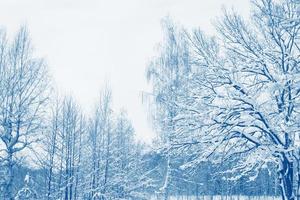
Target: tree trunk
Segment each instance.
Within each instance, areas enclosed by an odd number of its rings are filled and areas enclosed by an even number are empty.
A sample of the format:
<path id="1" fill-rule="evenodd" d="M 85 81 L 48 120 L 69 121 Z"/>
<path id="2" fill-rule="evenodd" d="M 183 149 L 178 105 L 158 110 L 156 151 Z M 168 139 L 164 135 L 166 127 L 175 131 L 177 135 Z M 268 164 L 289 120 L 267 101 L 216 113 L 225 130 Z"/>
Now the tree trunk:
<path id="1" fill-rule="evenodd" d="M 295 198 L 293 188 L 293 177 L 294 173 L 293 168 L 293 161 L 290 161 L 287 157 L 287 155 L 283 155 L 280 168 L 279 169 L 279 181 L 281 192 L 282 200 L 295 200 Z"/>
<path id="2" fill-rule="evenodd" d="M 8 164 L 7 162 L 7 178 L 6 182 L 7 181 L 5 186 L 5 190 L 4 199 L 7 200 L 11 200 L 15 199 L 13 197 L 12 185 L 13 179 L 13 159 L 11 151 L 9 149 L 7 160 Z"/>
<path id="3" fill-rule="evenodd" d="M 163 196 L 164 200 L 168 200 L 169 198 L 169 185 L 171 176 L 170 172 L 171 174 L 170 169 L 171 171 L 170 162 L 170 156 L 168 152 L 167 157 L 167 166 L 166 173 L 164 181 L 164 184 L 162 188 L 161 187 L 164 197 Z"/>
<path id="4" fill-rule="evenodd" d="M 294 155 L 295 160 L 294 167 L 294 176 L 296 180 L 294 180 L 295 195 L 297 200 L 300 200 L 300 149 L 298 149 Z"/>
<path id="5" fill-rule="evenodd" d="M 48 183 L 47 190 L 48 190 L 47 193 L 47 198 L 48 200 L 52 199 L 50 198 L 52 190 L 51 186 L 52 182 L 53 173 L 54 163 L 54 158 L 56 147 L 56 142 L 57 128 L 58 130 L 57 125 L 57 123 L 56 123 L 54 132 L 53 133 L 51 145 L 53 145 L 49 148 L 51 148 L 50 157 L 49 169 L 48 176 L 48 180 L 47 185 Z"/>

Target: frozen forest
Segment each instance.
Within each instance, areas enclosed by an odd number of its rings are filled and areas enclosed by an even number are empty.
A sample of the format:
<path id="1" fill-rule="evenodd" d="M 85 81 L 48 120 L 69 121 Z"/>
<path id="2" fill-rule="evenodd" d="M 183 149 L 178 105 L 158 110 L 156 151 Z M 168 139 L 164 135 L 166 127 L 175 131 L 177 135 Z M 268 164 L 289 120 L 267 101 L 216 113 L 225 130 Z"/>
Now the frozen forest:
<path id="1" fill-rule="evenodd" d="M 150 143 L 137 138 L 135 128 L 125 108 L 117 110 L 113 105 L 114 92 L 109 83 L 99 91 L 88 91 L 99 94 L 90 112 L 86 111 L 71 94 L 66 94 L 57 90 L 45 58 L 39 56 L 39 52 L 33 48 L 35 39 L 30 37 L 30 26 L 22 26 L 12 37 L 3 26 L 0 30 L 0 200 L 187 200 L 300 200 L 300 0 L 252 0 L 250 15 L 246 19 L 233 9 L 223 8 L 221 16 L 214 22 L 215 34 L 208 34 L 200 28 L 188 28 L 167 16 L 161 20 L 163 36 L 158 45 L 154 57 L 150 57 L 143 77 L 148 83 L 150 90 L 143 91 L 140 96 L 140 102 L 144 108 L 155 135 Z M 136 79 L 133 71 L 131 79 Z"/>

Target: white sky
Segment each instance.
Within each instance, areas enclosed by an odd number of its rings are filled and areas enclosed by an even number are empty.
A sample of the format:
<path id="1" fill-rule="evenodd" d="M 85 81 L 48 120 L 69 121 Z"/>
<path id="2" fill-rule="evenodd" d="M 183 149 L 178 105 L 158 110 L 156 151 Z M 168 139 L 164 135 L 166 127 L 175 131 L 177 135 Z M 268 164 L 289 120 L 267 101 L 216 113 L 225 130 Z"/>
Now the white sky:
<path id="1" fill-rule="evenodd" d="M 115 110 L 122 108 L 126 109 L 136 131 L 138 138 L 148 141 L 153 137 L 154 132 L 147 120 L 146 108 L 141 103 L 141 91 L 151 91 L 145 77 L 145 68 L 150 60 L 155 54 L 155 46 L 162 38 L 160 22 L 162 18 L 168 15 L 177 22 L 187 27 L 198 27 L 210 33 L 214 33 L 211 23 L 216 17 L 221 15 L 221 9 L 223 5 L 230 8 L 234 7 L 240 14 L 247 15 L 249 10 L 249 0 L 124 0 L 0 0 L 0 25 L 6 27 L 9 34 L 13 34 L 22 23 L 28 26 L 37 54 L 46 58 L 52 75 L 60 90 L 73 95 L 85 110 L 91 110 L 106 82 L 109 82 L 113 92 L 113 100 Z"/>

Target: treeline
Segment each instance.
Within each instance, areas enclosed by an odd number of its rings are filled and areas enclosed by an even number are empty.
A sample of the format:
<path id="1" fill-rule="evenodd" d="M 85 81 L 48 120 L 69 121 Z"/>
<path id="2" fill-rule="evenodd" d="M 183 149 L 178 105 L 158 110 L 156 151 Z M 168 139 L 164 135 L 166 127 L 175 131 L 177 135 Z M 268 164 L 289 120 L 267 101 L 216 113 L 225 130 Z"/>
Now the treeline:
<path id="1" fill-rule="evenodd" d="M 187 197 L 191 196 L 200 197 L 204 195 L 211 196 L 219 195 L 230 196 L 235 195 L 258 196 L 277 196 L 281 193 L 278 187 L 276 172 L 274 166 L 263 170 L 258 174 L 255 180 L 251 180 L 249 176 L 244 176 L 237 180 L 230 180 L 230 176 L 223 172 L 229 169 L 235 164 L 226 162 L 222 165 L 214 164 L 210 162 L 204 162 L 196 168 L 192 170 L 188 169 L 182 169 L 182 165 L 185 163 L 184 158 L 174 158 L 169 169 L 169 179 L 167 191 L 167 195 L 164 192 L 163 187 L 165 183 L 165 178 L 167 174 L 167 160 L 164 154 L 158 154 L 154 152 L 150 152 L 144 158 L 147 162 L 150 169 L 156 169 L 151 176 L 153 180 L 156 180 L 156 184 L 154 188 L 151 188 L 151 193 L 163 200 L 167 196 L 167 200 L 171 196 L 178 196 Z"/>
<path id="2" fill-rule="evenodd" d="M 298 127 L 298 121 L 278 123 L 298 116 L 292 113 L 298 104 L 299 92 L 296 86 L 292 86 L 293 81 L 281 78 L 286 81 L 280 88 L 264 76 L 292 78 L 284 75 L 278 65 L 286 60 L 278 61 L 278 47 L 273 40 L 272 46 L 264 49 L 258 47 L 255 38 L 263 44 L 270 43 L 266 33 L 257 39 L 237 15 L 226 13 L 219 25 L 221 37 L 226 43 L 221 47 L 215 38 L 206 36 L 198 29 L 189 34 L 187 30 L 175 25 L 168 19 L 164 20 L 165 36 L 158 53 L 147 69 L 147 77 L 152 86 L 151 94 L 146 97 L 155 132 L 159 134 L 150 147 L 136 140 L 133 127 L 125 111 L 116 111 L 112 109 L 112 92 L 108 87 L 103 89 L 91 113 L 85 114 L 72 97 L 64 95 L 60 96 L 54 89 L 44 60 L 35 56 L 26 28 L 21 28 L 13 40 L 8 40 L 4 29 L 0 31 L 0 199 L 44 199 L 51 200 L 62 199 L 111 200 L 115 199 L 148 200 L 152 196 L 167 200 L 176 195 L 190 196 L 213 195 L 279 195 L 278 186 L 281 186 L 281 193 L 290 197 L 294 195 L 296 187 L 298 165 L 291 165 L 299 159 L 294 134 Z M 261 5 L 254 14 L 267 17 L 260 9 L 271 10 L 269 5 L 285 7 L 272 1 L 256 0 L 267 4 Z M 299 71 L 292 53 L 288 60 L 296 65 L 288 69 L 296 76 Z M 259 20 L 258 32 L 263 27 L 274 26 Z M 298 6 L 291 1 L 283 0 L 293 8 Z M 294 102 L 288 110 L 283 104 Z M 281 10 L 282 17 L 285 19 L 289 17 Z M 283 132 L 283 128 L 290 129 L 290 132 Z M 298 39 L 296 32 L 292 39 Z M 277 28 L 285 24 L 280 22 Z"/>
<path id="3" fill-rule="evenodd" d="M 189 197 L 191 196 L 200 197 L 204 195 L 209 196 L 221 195 L 228 196 L 236 195 L 259 196 L 278 196 L 280 191 L 276 182 L 276 178 L 275 171 L 271 171 L 267 169 L 261 171 L 257 178 L 253 181 L 249 181 L 249 177 L 244 177 L 234 182 L 225 179 L 222 173 L 228 167 L 216 165 L 209 163 L 204 163 L 193 171 L 184 170 L 179 168 L 182 164 L 183 160 L 178 159 L 176 164 L 172 165 L 172 169 L 168 193 L 168 197 L 173 196 Z M 144 199 L 146 200 L 153 196 L 159 199 L 163 199 L 165 194 L 160 190 L 164 183 L 164 178 L 166 174 L 166 158 L 161 154 L 153 151 L 141 153 L 139 170 L 141 170 L 139 176 L 144 175 L 144 179 L 134 180 L 124 176 L 117 181 L 113 174 L 106 185 L 114 185 L 119 188 L 123 186 L 126 190 L 113 190 L 108 186 L 109 191 L 114 191 L 114 193 L 110 192 L 105 195 L 101 196 L 99 191 L 99 187 L 93 190 L 91 186 L 92 185 L 90 177 L 92 173 L 79 171 L 79 178 L 76 186 L 76 178 L 72 187 L 75 193 L 73 197 L 69 196 L 68 199 L 98 199 L 131 199 L 135 200 Z M 25 176 L 30 174 L 30 181 L 28 188 L 36 195 L 37 199 L 66 199 L 65 195 L 66 183 L 58 183 L 59 176 L 67 176 L 56 172 L 51 176 L 53 176 L 50 189 L 51 191 L 50 196 L 47 192 L 49 191 L 49 167 L 37 169 L 33 169 L 27 164 L 16 164 L 13 169 L 15 175 L 13 182 L 16 194 L 23 189 L 26 184 L 24 181 Z M 133 195 L 125 195 L 127 187 L 123 185 L 134 185 L 138 187 L 143 182 L 144 186 L 135 191 L 132 191 Z M 83 177 L 86 174 L 90 174 L 90 176 Z M 86 167 L 81 167 L 81 169 L 86 169 Z M 98 178 L 104 177 L 100 175 Z M 91 191 L 94 191 L 93 196 Z M 130 181 L 134 182 L 128 183 Z"/>
<path id="4" fill-rule="evenodd" d="M 80 111 L 78 107 L 72 99 L 67 98 L 55 105 L 53 109 L 49 128 L 44 151 L 45 153 L 44 158 L 41 162 L 41 167 L 47 171 L 46 182 L 45 194 L 47 199 L 107 199 L 111 198 L 116 199 L 137 199 L 143 197 L 143 191 L 149 181 L 144 177 L 141 160 L 142 152 L 141 144 L 135 142 L 133 128 L 124 111 L 117 115 L 113 112 L 111 106 L 111 92 L 105 89 L 101 94 L 99 102 L 95 107 L 92 117 L 86 119 Z"/>
<path id="5" fill-rule="evenodd" d="M 41 199 L 140 199 L 144 198 L 144 189 L 150 184 L 150 180 L 144 175 L 142 155 L 144 150 L 141 143 L 135 141 L 134 130 L 127 116 L 126 111 L 116 112 L 112 110 L 112 95 L 109 88 L 103 89 L 91 115 L 85 115 L 72 97 L 55 95 L 57 92 L 53 89 L 47 67 L 44 60 L 35 56 L 28 34 L 27 28 L 22 27 L 12 41 L 8 39 L 4 30 L 0 30 L 0 149 L 0 198 L 5 200 L 34 198 Z"/>

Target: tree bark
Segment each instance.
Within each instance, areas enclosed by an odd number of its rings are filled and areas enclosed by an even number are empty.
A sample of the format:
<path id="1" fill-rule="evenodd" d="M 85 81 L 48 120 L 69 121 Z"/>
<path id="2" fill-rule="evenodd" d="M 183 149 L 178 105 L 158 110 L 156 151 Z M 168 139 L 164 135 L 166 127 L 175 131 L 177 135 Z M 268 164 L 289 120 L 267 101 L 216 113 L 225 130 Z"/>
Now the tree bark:
<path id="1" fill-rule="evenodd" d="M 7 160 L 8 164 L 7 162 L 7 182 L 5 186 L 5 190 L 4 199 L 7 200 L 11 200 L 15 199 L 13 197 L 12 185 L 13 179 L 13 158 L 12 156 L 13 154 L 11 150 L 9 150 Z"/>
<path id="2" fill-rule="evenodd" d="M 293 167 L 293 161 L 288 159 L 287 155 L 283 155 L 282 158 L 281 165 L 278 172 L 279 174 L 279 183 L 281 192 L 282 200 L 295 200 L 295 197 L 293 189 L 293 178 L 294 174 Z"/>

